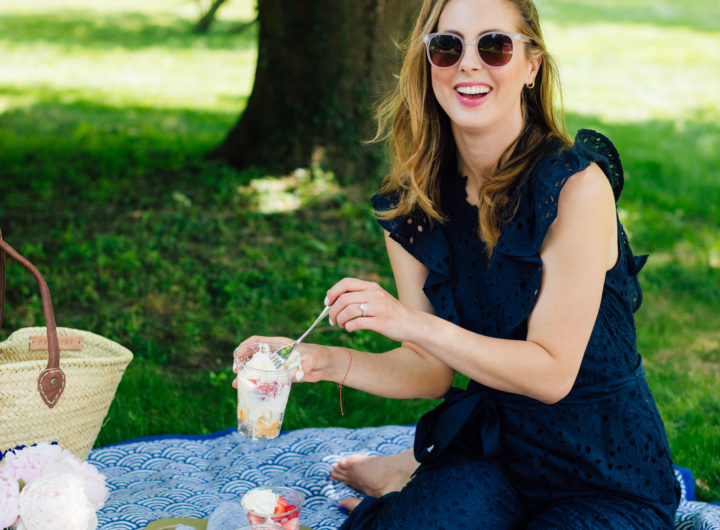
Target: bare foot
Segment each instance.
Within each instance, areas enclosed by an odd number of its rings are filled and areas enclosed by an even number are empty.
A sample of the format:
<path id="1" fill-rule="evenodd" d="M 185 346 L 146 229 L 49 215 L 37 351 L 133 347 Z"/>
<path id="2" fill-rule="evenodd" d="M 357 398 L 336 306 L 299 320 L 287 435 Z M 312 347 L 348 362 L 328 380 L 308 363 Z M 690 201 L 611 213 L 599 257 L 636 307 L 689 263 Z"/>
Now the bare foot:
<path id="1" fill-rule="evenodd" d="M 407 450 L 397 454 L 386 456 L 378 456 L 352 455 L 338 463 L 331 472 L 331 478 L 341 482 L 360 492 L 370 496 L 379 497 L 392 491 L 399 491 L 404 487 L 419 464 L 414 458 L 412 450 Z"/>
<path id="2" fill-rule="evenodd" d="M 357 497 L 350 497 L 340 501 L 338 504 L 338 507 L 344 507 L 350 514 L 354 510 L 361 501 L 361 499 Z"/>

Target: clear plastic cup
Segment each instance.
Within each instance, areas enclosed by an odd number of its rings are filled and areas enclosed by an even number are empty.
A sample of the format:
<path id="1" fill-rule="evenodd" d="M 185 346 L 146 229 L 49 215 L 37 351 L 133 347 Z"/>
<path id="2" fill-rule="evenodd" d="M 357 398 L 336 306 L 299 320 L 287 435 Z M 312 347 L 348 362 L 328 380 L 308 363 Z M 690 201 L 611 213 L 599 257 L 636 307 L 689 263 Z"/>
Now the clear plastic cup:
<path id="1" fill-rule="evenodd" d="M 296 367 L 283 370 L 260 369 L 248 366 L 245 362 L 259 351 L 273 351 L 282 346 L 277 344 L 259 343 L 250 343 L 237 353 L 234 360 L 237 371 L 237 383 L 238 401 L 237 406 L 238 432 L 246 438 L 254 440 L 267 440 L 274 439 L 279 435 Z"/>
<path id="2" fill-rule="evenodd" d="M 251 489 L 245 494 L 241 500 L 241 504 L 246 513 L 248 520 L 251 525 L 264 524 L 274 524 L 278 525 L 285 530 L 299 530 L 300 526 L 300 511 L 305 498 L 302 492 L 294 488 L 282 486 L 264 486 Z M 279 513 L 266 513 L 258 512 L 248 505 L 247 498 L 255 493 L 268 491 L 283 498 L 292 509 Z"/>

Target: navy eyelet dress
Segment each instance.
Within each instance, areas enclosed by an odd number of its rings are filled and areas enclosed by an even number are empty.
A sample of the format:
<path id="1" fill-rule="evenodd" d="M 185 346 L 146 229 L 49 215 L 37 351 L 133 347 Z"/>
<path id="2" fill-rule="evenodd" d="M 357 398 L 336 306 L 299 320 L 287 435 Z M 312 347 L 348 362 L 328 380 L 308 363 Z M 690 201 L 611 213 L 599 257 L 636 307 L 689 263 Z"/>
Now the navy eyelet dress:
<path id="1" fill-rule="evenodd" d="M 642 303 L 637 274 L 647 258 L 633 256 L 625 233 L 618 220 L 619 262 L 607 272 L 599 312 L 574 385 L 568 397 L 550 406 L 528 397 L 497 391 L 471 380 L 466 389 L 452 388 L 441 404 L 418 420 L 414 454 L 421 465 L 403 490 L 377 498 L 365 497 L 341 528 L 432 529 L 671 529 L 680 495 L 663 424 L 645 379 L 637 347 L 633 314 Z M 477 233 L 477 209 L 466 201 L 465 179 L 453 173 L 444 174 L 440 203 L 448 221 L 431 224 L 423 213 L 380 222 L 393 238 L 430 270 L 423 289 L 438 316 L 469 330 L 492 337 L 525 340 L 528 320 L 541 288 L 542 264 L 539 254 L 547 230 L 556 217 L 559 194 L 568 178 L 595 161 L 609 178 L 617 201 L 623 185 L 623 172 L 618 153 L 610 141 L 595 131 L 580 130 L 572 148 L 562 147 L 539 163 L 524 184 L 517 214 L 502 227 L 502 235 L 489 261 Z M 372 202 L 377 210 L 390 208 L 395 198 L 375 195 Z"/>

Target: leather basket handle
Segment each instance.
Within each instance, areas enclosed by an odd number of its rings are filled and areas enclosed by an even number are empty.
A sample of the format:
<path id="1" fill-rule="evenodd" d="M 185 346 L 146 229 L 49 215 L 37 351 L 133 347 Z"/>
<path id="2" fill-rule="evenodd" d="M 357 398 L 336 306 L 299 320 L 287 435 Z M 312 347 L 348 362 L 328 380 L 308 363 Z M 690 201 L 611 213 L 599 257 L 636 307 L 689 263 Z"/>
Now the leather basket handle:
<path id="1" fill-rule="evenodd" d="M 38 284 L 40 291 L 46 327 L 48 343 L 48 361 L 47 368 L 41 372 L 38 378 L 38 390 L 41 398 L 46 405 L 51 408 L 57 403 L 65 387 L 65 375 L 60 368 L 60 355 L 59 342 L 50 293 L 45 280 L 36 267 L 3 240 L 0 231 L 0 328 L 2 324 L 2 315 L 4 304 L 5 282 L 5 253 L 32 273 Z"/>

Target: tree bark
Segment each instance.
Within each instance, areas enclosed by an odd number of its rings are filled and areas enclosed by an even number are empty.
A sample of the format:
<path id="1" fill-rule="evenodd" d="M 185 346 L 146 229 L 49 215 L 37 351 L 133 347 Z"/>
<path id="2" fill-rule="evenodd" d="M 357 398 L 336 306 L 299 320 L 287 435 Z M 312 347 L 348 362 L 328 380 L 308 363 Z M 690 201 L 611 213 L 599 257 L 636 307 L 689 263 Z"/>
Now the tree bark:
<path id="1" fill-rule="evenodd" d="M 362 143 L 374 135 L 373 105 L 377 97 L 389 89 L 400 66 L 399 53 L 395 44 L 406 38 L 419 4 L 414 0 L 260 0 L 258 5 L 259 47 L 254 86 L 246 108 L 223 142 L 210 154 L 238 168 L 257 166 L 273 172 L 284 172 L 318 163 L 337 174 L 341 180 L 372 178 L 382 157 L 381 148 Z"/>

